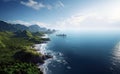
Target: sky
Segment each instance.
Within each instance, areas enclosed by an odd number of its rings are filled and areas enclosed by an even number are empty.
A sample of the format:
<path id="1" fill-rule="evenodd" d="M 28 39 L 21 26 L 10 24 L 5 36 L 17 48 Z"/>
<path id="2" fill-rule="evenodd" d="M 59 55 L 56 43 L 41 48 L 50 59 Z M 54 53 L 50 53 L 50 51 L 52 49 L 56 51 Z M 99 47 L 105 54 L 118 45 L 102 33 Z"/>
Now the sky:
<path id="1" fill-rule="evenodd" d="M 120 0 L 0 0 L 0 20 L 3 20 L 11 23 L 15 23 L 23 24 L 27 26 L 29 26 L 33 24 L 37 24 L 42 27 L 45 27 L 57 29 L 67 29 L 65 30 L 72 29 L 84 29 L 88 30 L 89 29 L 93 29 L 97 30 L 100 29 L 104 30 L 111 29 L 120 29 Z"/>

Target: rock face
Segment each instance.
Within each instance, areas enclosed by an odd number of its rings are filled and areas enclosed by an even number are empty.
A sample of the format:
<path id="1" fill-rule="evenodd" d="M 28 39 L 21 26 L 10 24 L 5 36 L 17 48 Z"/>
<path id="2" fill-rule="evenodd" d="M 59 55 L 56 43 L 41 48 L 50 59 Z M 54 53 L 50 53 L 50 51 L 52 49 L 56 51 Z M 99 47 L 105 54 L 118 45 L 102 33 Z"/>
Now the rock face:
<path id="1" fill-rule="evenodd" d="M 39 55 L 35 55 L 24 51 L 20 51 L 16 53 L 13 57 L 17 60 L 24 62 L 37 64 L 38 63 L 44 63 L 44 60 L 41 59 L 43 58 Z"/>
<path id="2" fill-rule="evenodd" d="M 52 58 L 52 56 L 50 55 L 43 55 L 42 58 L 42 60 L 46 60 L 50 58 Z"/>
<path id="3" fill-rule="evenodd" d="M 13 57 L 17 60 L 24 62 L 32 63 L 36 64 L 39 63 L 43 64 L 45 60 L 50 59 L 48 58 L 52 58 L 52 56 L 50 55 L 35 55 L 27 52 L 21 51 L 20 51 L 16 53 Z"/>

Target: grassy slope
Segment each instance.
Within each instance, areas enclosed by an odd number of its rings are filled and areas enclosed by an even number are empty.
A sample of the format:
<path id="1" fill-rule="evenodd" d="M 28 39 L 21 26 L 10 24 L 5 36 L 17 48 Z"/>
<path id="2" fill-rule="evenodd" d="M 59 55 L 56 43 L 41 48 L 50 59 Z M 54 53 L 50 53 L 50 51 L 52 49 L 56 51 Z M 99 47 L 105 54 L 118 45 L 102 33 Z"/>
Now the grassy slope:
<path id="1" fill-rule="evenodd" d="M 36 42 L 40 42 L 44 40 L 43 38 L 43 40 L 40 38 L 32 36 L 33 35 L 29 32 L 26 32 L 26 35 L 28 36 L 15 37 L 16 34 L 11 32 L 0 32 L 0 74 L 2 73 L 5 74 L 42 74 L 42 73 L 37 67 L 35 64 L 39 62 L 43 62 L 40 57 L 42 55 L 38 53 L 33 49 L 30 47 Z M 35 61 L 36 57 L 39 60 Z"/>

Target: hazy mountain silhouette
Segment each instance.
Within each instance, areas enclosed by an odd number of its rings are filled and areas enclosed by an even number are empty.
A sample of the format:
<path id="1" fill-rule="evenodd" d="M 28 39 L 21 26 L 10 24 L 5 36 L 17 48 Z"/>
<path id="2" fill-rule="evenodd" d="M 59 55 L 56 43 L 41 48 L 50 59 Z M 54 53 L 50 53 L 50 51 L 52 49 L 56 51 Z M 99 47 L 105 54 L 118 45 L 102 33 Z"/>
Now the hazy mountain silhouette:
<path id="1" fill-rule="evenodd" d="M 21 31 L 28 30 L 32 32 L 45 32 L 49 30 L 46 28 L 41 27 L 37 25 L 32 25 L 28 27 L 22 24 L 14 24 L 8 23 L 4 21 L 1 21 L 0 19 L 0 31 L 13 31 L 11 32 Z"/>
<path id="2" fill-rule="evenodd" d="M 33 25 L 29 26 L 29 31 L 36 32 L 40 31 L 41 32 L 47 31 L 47 29 L 39 26 L 35 24 L 36 25 Z"/>

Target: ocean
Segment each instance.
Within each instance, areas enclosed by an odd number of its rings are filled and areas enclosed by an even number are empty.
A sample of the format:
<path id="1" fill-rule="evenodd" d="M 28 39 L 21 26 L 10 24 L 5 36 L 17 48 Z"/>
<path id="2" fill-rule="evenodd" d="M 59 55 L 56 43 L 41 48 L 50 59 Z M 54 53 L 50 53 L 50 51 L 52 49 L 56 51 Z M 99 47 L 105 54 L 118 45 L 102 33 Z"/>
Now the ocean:
<path id="1" fill-rule="evenodd" d="M 120 32 L 118 31 L 59 31 L 53 34 L 48 35 L 48 37 L 52 40 L 45 44 L 44 43 L 45 54 L 49 54 L 53 56 L 53 58 L 46 61 L 46 63 L 41 66 L 44 70 L 44 73 L 47 74 L 120 74 Z M 63 33 L 67 35 L 68 36 L 56 36 L 57 34 L 61 34 Z"/>

